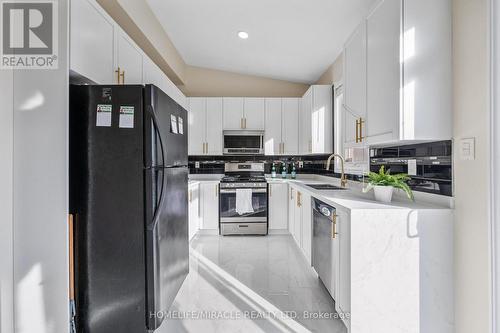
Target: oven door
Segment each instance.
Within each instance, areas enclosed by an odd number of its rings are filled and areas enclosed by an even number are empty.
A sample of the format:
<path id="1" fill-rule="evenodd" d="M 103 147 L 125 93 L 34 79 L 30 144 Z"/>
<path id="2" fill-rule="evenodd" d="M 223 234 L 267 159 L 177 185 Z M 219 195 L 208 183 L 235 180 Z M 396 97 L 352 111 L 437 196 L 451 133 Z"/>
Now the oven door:
<path id="1" fill-rule="evenodd" d="M 247 223 L 266 223 L 268 216 L 268 203 L 267 188 L 257 188 L 252 190 L 252 204 L 254 212 L 241 215 L 236 212 L 236 189 L 220 189 L 220 198 L 219 202 L 220 208 L 220 223 L 238 223 L 242 222 Z"/>

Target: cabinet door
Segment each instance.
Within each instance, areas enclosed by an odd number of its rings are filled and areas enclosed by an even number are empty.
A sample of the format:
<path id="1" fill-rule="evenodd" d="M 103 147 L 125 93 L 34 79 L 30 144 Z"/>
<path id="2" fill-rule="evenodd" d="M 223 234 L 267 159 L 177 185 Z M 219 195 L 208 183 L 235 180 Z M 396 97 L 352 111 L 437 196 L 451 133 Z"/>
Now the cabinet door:
<path id="1" fill-rule="evenodd" d="M 302 219 L 301 223 L 302 229 L 302 233 L 301 237 L 302 243 L 302 249 L 307 260 L 310 265 L 312 261 L 312 212 L 311 197 L 310 195 L 302 194 L 301 203 L 301 210 Z"/>
<path id="2" fill-rule="evenodd" d="M 344 139 L 344 147 L 346 148 L 356 144 L 356 138 L 358 134 L 358 123 L 359 117 L 346 109 L 346 108 L 342 107 L 342 120 L 344 128 L 343 127 Z"/>
<path id="3" fill-rule="evenodd" d="M 350 257 L 351 259 L 350 250 L 350 217 L 349 213 L 342 210 L 336 210 L 337 217 L 337 227 L 338 257 L 337 275 L 336 276 L 338 289 L 336 287 L 336 307 L 339 313 L 350 313 L 351 276 L 350 271 Z"/>
<path id="4" fill-rule="evenodd" d="M 205 148 L 206 136 L 206 125 L 207 121 L 206 116 L 206 98 L 189 98 L 188 125 L 188 155 L 202 155 L 206 154 Z"/>
<path id="5" fill-rule="evenodd" d="M 209 155 L 223 155 L 223 146 L 222 142 L 223 138 L 223 130 L 222 126 L 223 112 L 223 103 L 222 98 L 211 97 L 206 99 L 206 140 L 208 152 Z"/>
<path id="6" fill-rule="evenodd" d="M 115 84 L 114 65 L 114 22 L 100 7 L 94 0 L 72 0 L 71 5 L 70 60 L 70 69 L 98 84 Z"/>
<path id="7" fill-rule="evenodd" d="M 289 155 L 295 155 L 299 153 L 299 116 L 300 98 L 282 98 L 282 140 L 283 144 L 284 154 Z M 267 125 L 267 119 L 266 121 L 266 127 Z"/>
<path id="8" fill-rule="evenodd" d="M 243 120 L 244 114 L 243 110 L 244 106 L 244 98 L 224 97 L 223 100 L 223 128 L 231 130 L 238 129 L 243 129 Z"/>
<path id="9" fill-rule="evenodd" d="M 200 193 L 199 188 L 200 188 L 199 184 L 189 185 L 189 240 L 191 240 L 198 231 L 199 229 L 200 205 Z"/>
<path id="10" fill-rule="evenodd" d="M 123 75 L 122 82 L 120 83 L 127 84 L 143 84 L 142 52 L 128 36 L 122 31 L 118 29 L 117 38 L 117 65 L 120 69 Z"/>
<path id="11" fill-rule="evenodd" d="M 310 154 L 312 151 L 312 132 L 311 127 L 312 123 L 311 119 L 312 115 L 312 102 L 313 104 L 312 86 L 306 93 L 303 97 L 301 101 L 301 107 L 299 119 L 300 120 L 299 135 L 300 139 L 299 146 L 300 154 Z"/>
<path id="12" fill-rule="evenodd" d="M 212 182 L 200 184 L 201 193 L 202 201 L 202 206 L 200 222 L 200 229 L 209 230 L 218 230 L 219 226 L 219 197 L 218 188 L 219 184 Z"/>
<path id="13" fill-rule="evenodd" d="M 274 230 L 285 230 L 288 228 L 288 224 L 287 213 L 284 214 L 284 209 L 286 212 L 288 205 L 288 184 L 283 184 L 269 183 L 269 229 Z"/>
<path id="14" fill-rule="evenodd" d="M 265 130 L 265 98 L 245 98 L 244 103 L 244 118 L 245 120 L 244 125 L 245 129 L 256 130 Z"/>
<path id="15" fill-rule="evenodd" d="M 345 45 L 344 54 L 344 85 L 345 95 L 344 104 L 349 111 L 359 117 L 366 118 L 366 81 L 367 77 L 366 60 L 366 46 L 367 42 L 366 37 L 366 21 L 363 20 L 362 24 L 358 27 Z"/>
<path id="16" fill-rule="evenodd" d="M 296 193 L 295 189 L 291 186 L 289 186 L 288 193 L 288 229 L 290 234 L 294 236 L 294 231 L 295 223 L 294 225 L 295 219 L 295 204 L 296 206 L 295 199 Z"/>
<path id="17" fill-rule="evenodd" d="M 277 155 L 282 153 L 281 149 L 282 145 L 282 98 L 266 98 L 265 103 L 265 129 L 264 146 L 266 155 Z"/>
<path id="18" fill-rule="evenodd" d="M 401 73 L 400 68 L 400 42 L 401 0 L 384 0 L 367 19 L 367 109 L 366 132 L 368 143 L 375 143 L 389 139 L 397 138 L 399 134 L 399 114 Z"/>
<path id="19" fill-rule="evenodd" d="M 312 129 L 312 153 L 319 154 L 333 153 L 333 129 L 332 106 L 332 100 L 333 90 L 331 85 L 317 85 L 313 87 L 313 95 L 312 124 L 311 131 Z"/>
<path id="20" fill-rule="evenodd" d="M 302 193 L 301 192 L 297 190 L 296 193 L 295 199 L 294 216 L 294 222 L 293 235 L 296 242 L 299 248 L 301 248 L 302 244 L 301 235 L 302 237 L 302 229 L 301 225 L 302 221 L 302 214 L 301 201 L 303 197 Z"/>

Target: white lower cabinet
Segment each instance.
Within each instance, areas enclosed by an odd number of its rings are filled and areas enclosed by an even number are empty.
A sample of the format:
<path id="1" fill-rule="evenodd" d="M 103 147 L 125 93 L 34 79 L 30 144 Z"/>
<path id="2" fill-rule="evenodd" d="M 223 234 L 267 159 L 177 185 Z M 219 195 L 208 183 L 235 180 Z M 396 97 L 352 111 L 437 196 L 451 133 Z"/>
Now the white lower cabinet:
<path id="1" fill-rule="evenodd" d="M 198 231 L 200 226 L 200 185 L 199 183 L 189 184 L 188 192 L 188 196 L 189 204 L 188 203 L 189 212 L 188 219 L 189 217 L 188 230 L 189 240 L 191 240 Z"/>
<path id="2" fill-rule="evenodd" d="M 309 264 L 313 263 L 312 262 L 312 209 L 311 196 L 307 194 L 301 194 L 301 244 L 301 248 Z"/>
<path id="3" fill-rule="evenodd" d="M 284 210 L 287 211 L 288 207 L 288 186 L 286 183 L 282 184 L 276 183 L 269 183 L 269 230 L 286 230 L 288 227 L 288 221 L 287 214 L 284 214 Z"/>
<path id="4" fill-rule="evenodd" d="M 299 188 L 294 187 L 290 184 L 288 194 L 288 199 L 289 205 L 288 210 L 289 232 L 293 237 L 297 245 L 302 251 L 308 263 L 311 264 L 312 260 L 312 217 L 311 196 L 302 192 Z"/>
<path id="5" fill-rule="evenodd" d="M 211 182 L 200 182 L 200 203 L 201 217 L 199 222 L 200 230 L 218 230 L 219 226 L 219 182 L 209 181 Z"/>

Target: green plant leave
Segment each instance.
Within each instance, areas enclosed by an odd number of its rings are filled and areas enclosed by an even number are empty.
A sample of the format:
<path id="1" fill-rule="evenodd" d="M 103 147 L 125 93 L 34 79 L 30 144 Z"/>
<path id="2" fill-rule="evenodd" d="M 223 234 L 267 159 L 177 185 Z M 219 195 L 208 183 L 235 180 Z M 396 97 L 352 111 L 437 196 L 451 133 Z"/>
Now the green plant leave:
<path id="1" fill-rule="evenodd" d="M 391 175 L 390 170 L 386 170 L 382 165 L 378 173 L 372 172 L 368 173 L 368 186 L 362 191 L 366 193 L 371 190 L 375 186 L 391 186 L 403 190 L 406 194 L 409 199 L 413 201 L 414 197 L 413 192 L 406 182 L 411 178 L 406 174 L 399 174 Z"/>

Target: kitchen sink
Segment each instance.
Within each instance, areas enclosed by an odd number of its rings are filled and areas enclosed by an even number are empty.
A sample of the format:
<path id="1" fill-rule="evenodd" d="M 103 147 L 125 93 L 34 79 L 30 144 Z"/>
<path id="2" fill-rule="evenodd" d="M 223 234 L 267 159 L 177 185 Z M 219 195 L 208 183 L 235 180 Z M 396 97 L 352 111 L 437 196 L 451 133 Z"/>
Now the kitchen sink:
<path id="1" fill-rule="evenodd" d="M 329 184 L 305 184 L 305 185 L 317 190 L 346 190 L 346 188 L 341 187 Z"/>

